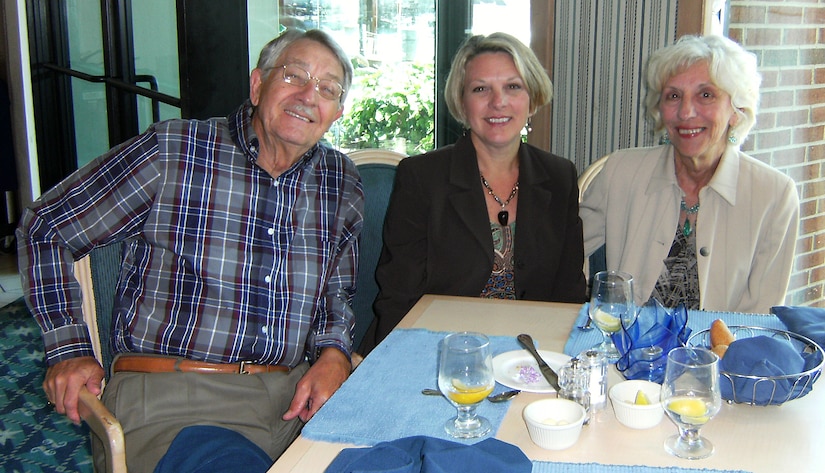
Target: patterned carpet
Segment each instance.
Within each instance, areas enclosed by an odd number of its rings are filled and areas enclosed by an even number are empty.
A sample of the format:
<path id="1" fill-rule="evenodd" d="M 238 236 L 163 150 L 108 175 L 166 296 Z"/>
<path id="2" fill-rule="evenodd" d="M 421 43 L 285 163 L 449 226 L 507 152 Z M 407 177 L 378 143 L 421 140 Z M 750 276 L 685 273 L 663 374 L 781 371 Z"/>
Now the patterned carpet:
<path id="1" fill-rule="evenodd" d="M 45 472 L 93 472 L 87 425 L 76 426 L 47 406 L 41 386 L 45 370 L 43 346 L 38 327 L 21 299 L 0 309 L 0 472 L 36 473 Z"/>

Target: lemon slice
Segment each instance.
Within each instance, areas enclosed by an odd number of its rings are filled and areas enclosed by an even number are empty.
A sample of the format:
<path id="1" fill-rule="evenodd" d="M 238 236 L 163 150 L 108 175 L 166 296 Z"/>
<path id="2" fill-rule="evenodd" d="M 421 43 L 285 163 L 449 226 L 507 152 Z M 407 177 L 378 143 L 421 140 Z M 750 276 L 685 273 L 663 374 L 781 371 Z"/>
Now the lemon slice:
<path id="1" fill-rule="evenodd" d="M 457 404 L 468 405 L 475 404 L 481 401 L 492 392 L 493 386 L 468 386 L 458 379 L 454 378 L 451 381 L 455 390 L 448 390 L 447 394 L 450 399 Z"/>
<path id="2" fill-rule="evenodd" d="M 705 424 L 710 419 L 707 415 L 708 409 L 704 401 L 696 398 L 680 398 L 670 401 L 667 406 L 667 409 L 676 414 L 682 417 L 683 422 L 691 424 Z"/>
<path id="3" fill-rule="evenodd" d="M 637 405 L 650 405 L 650 401 L 646 394 L 641 390 L 638 390 L 636 394 L 635 401 L 634 403 Z"/>
<path id="4" fill-rule="evenodd" d="M 616 317 L 598 308 L 597 308 L 593 316 L 594 321 L 598 327 L 606 332 L 618 332 L 621 328 L 621 321 L 619 317 Z"/>

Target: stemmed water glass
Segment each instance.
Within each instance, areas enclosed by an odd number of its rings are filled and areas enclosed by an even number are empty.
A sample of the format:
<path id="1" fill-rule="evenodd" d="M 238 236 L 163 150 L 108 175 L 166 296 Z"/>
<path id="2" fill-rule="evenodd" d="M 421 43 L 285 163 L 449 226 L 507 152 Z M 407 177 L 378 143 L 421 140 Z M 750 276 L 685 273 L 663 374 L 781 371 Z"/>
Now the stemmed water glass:
<path id="1" fill-rule="evenodd" d="M 491 431 L 491 424 L 488 419 L 476 415 L 476 406 L 492 392 L 495 384 L 489 338 L 483 334 L 470 332 L 460 332 L 447 335 L 441 343 L 438 373 L 438 385 L 441 392 L 457 408 L 457 416 L 448 420 L 445 425 L 446 432 L 455 438 L 474 438 L 483 436 Z"/>
<path id="2" fill-rule="evenodd" d="M 665 450 L 678 457 L 688 459 L 699 459 L 709 457 L 714 451 L 712 443 L 699 434 L 699 429 L 718 413 L 722 405 L 719 383 L 718 356 L 707 349 L 696 347 L 677 347 L 670 351 L 668 355 L 661 397 L 665 411 L 678 427 L 680 434 L 669 437 L 664 444 Z"/>
<path id="3" fill-rule="evenodd" d="M 620 331 L 623 327 L 628 327 L 635 321 L 636 313 L 633 291 L 633 279 L 631 275 L 623 271 L 599 271 L 593 278 L 589 308 L 589 317 L 603 334 L 603 342 L 596 346 L 597 350 L 603 353 L 610 362 L 618 361 L 620 354 L 611 339 L 611 334 Z"/>

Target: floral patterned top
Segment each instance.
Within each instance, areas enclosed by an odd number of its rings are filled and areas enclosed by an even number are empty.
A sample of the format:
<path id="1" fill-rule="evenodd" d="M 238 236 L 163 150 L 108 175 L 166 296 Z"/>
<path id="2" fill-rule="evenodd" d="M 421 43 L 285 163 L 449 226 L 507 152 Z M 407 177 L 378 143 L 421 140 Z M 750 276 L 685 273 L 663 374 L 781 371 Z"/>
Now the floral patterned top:
<path id="1" fill-rule="evenodd" d="M 486 285 L 479 296 L 486 298 L 507 299 L 516 299 L 514 283 L 514 244 L 515 222 L 511 222 L 508 226 L 503 226 L 495 222 L 490 222 L 491 231 L 493 237 L 494 259 L 493 269 Z"/>

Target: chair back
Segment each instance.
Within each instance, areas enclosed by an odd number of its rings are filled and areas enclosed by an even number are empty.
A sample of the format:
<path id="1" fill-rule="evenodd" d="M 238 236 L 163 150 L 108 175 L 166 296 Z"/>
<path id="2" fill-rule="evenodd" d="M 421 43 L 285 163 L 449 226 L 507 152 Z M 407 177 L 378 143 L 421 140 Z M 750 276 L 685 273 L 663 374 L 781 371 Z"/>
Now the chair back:
<path id="1" fill-rule="evenodd" d="M 110 375 L 110 368 L 113 358 L 113 350 L 111 340 L 111 334 L 114 300 L 117 280 L 121 270 L 123 243 L 116 243 L 107 246 L 96 248 L 88 255 L 75 263 L 75 275 L 81 286 L 83 300 L 82 304 L 84 319 L 89 329 L 96 357 L 104 369 L 107 381 Z"/>
<path id="2" fill-rule="evenodd" d="M 90 264 L 95 304 L 95 311 L 98 324 L 97 328 L 101 341 L 106 343 L 101 343 L 101 360 L 108 379 L 113 358 L 113 349 L 111 341 L 113 310 L 117 280 L 121 272 L 123 257 L 123 242 L 94 249 L 90 255 Z"/>
<path id="3" fill-rule="evenodd" d="M 581 202 L 583 195 L 585 191 L 605 165 L 609 155 L 604 155 L 585 169 L 578 179 L 579 195 L 579 202 Z M 599 248 L 585 260 L 584 269 L 584 273 L 588 281 L 598 272 L 606 270 L 606 262 L 605 245 L 603 245 Z"/>
<path id="4" fill-rule="evenodd" d="M 375 271 L 383 244 L 382 232 L 385 215 L 394 183 L 396 166 L 406 156 L 394 151 L 375 149 L 367 149 L 348 152 L 349 156 L 357 166 L 361 177 L 365 195 L 364 224 L 360 239 L 359 267 L 356 281 L 357 289 L 353 304 L 356 320 L 355 331 L 353 335 L 353 346 L 355 350 L 359 347 L 370 324 L 374 318 L 373 303 L 378 293 L 378 287 L 375 278 Z"/>

